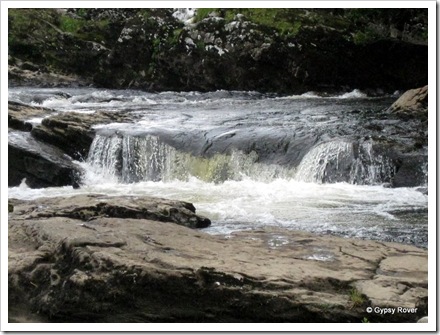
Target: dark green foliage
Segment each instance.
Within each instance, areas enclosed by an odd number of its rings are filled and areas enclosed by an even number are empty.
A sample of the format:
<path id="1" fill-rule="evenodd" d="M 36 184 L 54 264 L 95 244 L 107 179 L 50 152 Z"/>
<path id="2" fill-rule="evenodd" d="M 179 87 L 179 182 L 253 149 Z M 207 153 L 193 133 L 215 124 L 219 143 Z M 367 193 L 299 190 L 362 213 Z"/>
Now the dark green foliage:
<path id="1" fill-rule="evenodd" d="M 425 76 L 417 76 L 420 63 L 426 58 L 424 51 L 408 53 L 407 49 L 414 50 L 414 45 L 406 49 L 397 42 L 404 41 L 416 44 L 427 44 L 427 9 L 342 9 L 260 8 L 198 8 L 194 26 L 186 27 L 172 16 L 173 10 L 165 8 L 120 8 L 116 9 L 94 8 L 63 9 L 8 9 L 10 63 L 20 64 L 20 60 L 34 63 L 38 70 L 77 74 L 100 86 L 111 87 L 134 87 L 150 89 L 192 89 L 205 90 L 226 89 L 294 91 L 299 88 L 309 90 L 318 87 L 334 87 L 351 86 L 358 87 L 383 86 L 389 81 L 393 87 L 407 87 L 407 82 L 425 84 Z M 395 57 L 388 63 L 390 50 L 395 52 L 397 47 L 406 58 L 404 67 Z M 242 21 L 245 23 L 228 25 L 233 21 Z M 212 15 L 223 19 L 207 19 Z"/>
<path id="2" fill-rule="evenodd" d="M 347 39 L 351 40 L 359 44 L 368 43 L 383 38 L 387 38 L 391 37 L 390 30 L 395 29 L 401 32 L 410 27 L 418 27 L 414 37 L 420 40 L 426 42 L 427 38 L 427 9 L 407 8 L 361 8 L 347 9 L 339 8 L 333 9 L 329 8 L 323 9 L 277 8 L 231 8 L 227 9 L 213 8 L 202 8 L 197 10 L 196 23 L 209 16 L 209 14 L 214 13 L 229 22 L 235 19 L 237 14 L 243 14 L 245 18 L 251 21 L 277 30 L 279 33 L 287 35 L 296 35 L 301 27 L 323 27 L 337 30 L 346 33 Z"/>
<path id="3" fill-rule="evenodd" d="M 65 32 L 76 33 L 84 26 L 85 21 L 80 19 L 77 19 L 66 16 L 61 16 L 60 21 L 60 26 L 61 30 Z"/>
<path id="4" fill-rule="evenodd" d="M 50 29 L 50 25 L 58 26 L 59 22 L 59 16 L 54 10 L 46 9 L 8 9 L 8 21 L 9 29 L 8 40 L 9 52 L 23 58 L 33 61 L 41 61 L 43 50 L 52 43 L 55 35 L 57 35 L 57 31 Z"/>
<path id="5" fill-rule="evenodd" d="M 384 8 L 380 9 L 366 8 L 357 8 L 355 9 L 345 9 L 345 15 L 350 24 L 350 28 L 355 43 L 360 44 L 370 43 L 376 40 L 385 38 L 410 39 L 417 41 L 419 43 L 427 42 L 428 32 L 428 9 L 406 8 Z"/>

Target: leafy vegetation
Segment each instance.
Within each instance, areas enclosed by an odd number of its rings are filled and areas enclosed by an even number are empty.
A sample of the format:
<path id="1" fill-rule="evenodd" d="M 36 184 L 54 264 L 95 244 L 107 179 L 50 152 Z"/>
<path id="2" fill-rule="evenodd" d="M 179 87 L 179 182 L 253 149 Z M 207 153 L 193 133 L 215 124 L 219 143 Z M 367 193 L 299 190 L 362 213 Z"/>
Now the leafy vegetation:
<path id="1" fill-rule="evenodd" d="M 360 8 L 346 9 L 311 9 L 289 8 L 233 8 L 229 9 L 211 8 L 199 8 L 197 11 L 195 21 L 198 22 L 209 16 L 213 12 L 224 19 L 229 22 L 235 20 L 237 14 L 242 14 L 246 19 L 261 25 L 275 29 L 282 35 L 296 35 L 302 27 L 324 27 L 346 33 L 347 38 L 358 44 L 365 44 L 381 38 L 389 38 L 393 29 L 397 30 L 401 32 L 405 30 L 407 25 L 416 26 L 420 27 L 413 37 L 426 41 L 427 39 L 427 9 L 421 9 L 384 8 L 378 9 Z"/>
<path id="2" fill-rule="evenodd" d="M 60 27 L 64 32 L 75 33 L 76 33 L 84 26 L 85 22 L 84 20 L 77 19 L 67 16 L 61 16 L 60 19 Z"/>

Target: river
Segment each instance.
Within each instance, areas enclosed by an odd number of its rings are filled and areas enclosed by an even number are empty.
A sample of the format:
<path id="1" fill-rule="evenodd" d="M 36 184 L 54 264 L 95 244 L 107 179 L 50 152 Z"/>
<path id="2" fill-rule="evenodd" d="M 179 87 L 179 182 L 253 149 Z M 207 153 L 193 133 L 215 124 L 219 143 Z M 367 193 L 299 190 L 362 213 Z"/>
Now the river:
<path id="1" fill-rule="evenodd" d="M 80 188 L 74 190 L 71 186 L 31 189 L 24 182 L 19 186 L 9 188 L 9 198 L 36 199 L 40 197 L 67 196 L 83 193 L 102 193 L 110 195 L 147 195 L 188 201 L 194 204 L 198 213 L 211 219 L 213 225 L 203 230 L 212 234 L 229 234 L 233 231 L 259 229 L 270 226 L 350 237 L 407 243 L 427 248 L 428 224 L 428 195 L 422 191 L 427 185 L 427 163 L 416 167 L 422 176 L 416 183 L 403 187 L 390 187 L 399 177 L 395 160 L 389 152 L 393 146 L 411 146 L 414 139 L 407 134 L 410 130 L 421 126 L 413 119 L 404 124 L 384 111 L 397 96 L 369 97 L 357 90 L 345 94 L 321 96 L 312 92 L 295 96 L 280 96 L 255 92 L 240 92 L 220 91 L 208 93 L 192 92 L 172 92 L 152 93 L 130 90 L 110 90 L 86 88 L 72 88 L 42 89 L 21 87 L 9 89 L 9 100 L 54 109 L 53 113 L 93 113 L 97 111 L 124 112 L 131 116 L 130 122 L 97 126 L 95 139 L 87 156 L 78 162 L 86 172 L 82 177 Z M 274 246 L 285 243 L 281 233 L 272 242 Z M 42 119 L 31 119 L 31 123 L 38 124 Z"/>

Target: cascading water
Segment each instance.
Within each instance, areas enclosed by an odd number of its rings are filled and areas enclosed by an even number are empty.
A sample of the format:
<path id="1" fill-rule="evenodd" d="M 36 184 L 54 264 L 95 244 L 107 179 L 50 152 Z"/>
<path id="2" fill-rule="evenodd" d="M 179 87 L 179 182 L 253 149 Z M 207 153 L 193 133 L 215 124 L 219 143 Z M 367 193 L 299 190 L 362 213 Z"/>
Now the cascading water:
<path id="1" fill-rule="evenodd" d="M 339 140 L 319 144 L 316 146 L 305 155 L 298 168 L 296 179 L 307 182 L 329 183 L 342 182 L 347 182 L 353 184 L 372 185 L 377 184 L 390 183 L 395 172 L 395 168 L 393 162 L 388 158 L 381 155 L 376 155 L 373 150 L 373 145 L 371 141 L 365 142 L 361 144 Z"/>
<path id="2" fill-rule="evenodd" d="M 122 136 L 122 158 L 122 182 L 130 183 L 148 180 L 157 181 L 161 180 L 169 175 L 170 165 L 173 160 L 173 157 L 176 151 L 171 147 L 160 143 L 157 137 L 151 136 L 140 137 L 134 136 Z"/>
<path id="3" fill-rule="evenodd" d="M 192 176 L 208 182 L 223 182 L 227 180 L 240 180 L 245 177 L 260 181 L 270 181 L 280 178 L 288 179 L 293 178 L 298 181 L 324 183 L 347 182 L 353 184 L 372 185 L 377 184 L 390 183 L 394 173 L 394 166 L 391 160 L 383 156 L 374 154 L 372 142 L 365 142 L 359 145 L 346 141 L 339 140 L 322 143 L 312 148 L 304 157 L 298 167 L 284 167 L 274 164 L 267 164 L 257 163 L 258 155 L 254 152 L 247 154 L 235 150 L 230 154 L 218 154 L 209 158 L 197 157 L 188 153 L 181 152 L 159 140 L 158 136 L 146 135 L 141 136 L 127 135 L 96 135 L 89 152 L 88 162 L 97 172 L 110 177 L 116 177 L 120 182 L 129 183 L 144 181 L 157 181 L 186 180 Z"/>
<path id="4" fill-rule="evenodd" d="M 106 178 L 114 179 L 118 180 L 120 176 L 121 166 L 121 148 L 122 138 L 118 136 L 106 137 L 101 136 L 97 135 L 94 139 L 90 148 L 87 161 L 96 171 L 98 173 L 102 175 Z"/>
<path id="5" fill-rule="evenodd" d="M 426 133 L 425 125 L 417 117 L 402 122 L 396 115 L 383 112 L 396 98 L 294 96 L 284 97 L 267 96 L 253 92 L 179 92 L 149 93 L 125 90 L 65 89 L 28 89 L 10 89 L 10 100 L 55 108 L 58 113 L 105 111 L 123 113 L 126 124 L 99 124 L 86 162 L 79 163 L 85 172 L 80 189 L 60 188 L 31 189 L 23 185 L 9 188 L 9 197 L 28 199 L 84 193 L 99 193 L 113 195 L 153 196 L 188 201 L 194 204 L 198 213 L 211 219 L 212 225 L 204 231 L 215 234 L 223 234 L 246 229 L 262 229 L 271 226 L 352 237 L 409 243 L 427 247 L 428 213 L 427 187 L 422 193 L 419 188 L 427 185 L 427 153 L 424 148 L 421 134 Z M 397 180 L 402 187 L 390 187 Z"/>
<path id="6" fill-rule="evenodd" d="M 113 134 L 109 136 L 105 135 L 96 135 L 89 151 L 87 162 L 96 174 L 100 174 L 104 178 L 108 177 L 114 178 L 123 183 L 133 183 L 143 181 L 160 181 L 187 180 L 192 176 L 204 181 L 217 183 L 229 180 L 241 180 L 246 177 L 261 181 L 271 181 L 277 178 L 290 178 L 294 176 L 294 170 L 274 164 L 263 164 L 257 163 L 258 157 L 254 151 L 247 155 L 234 149 L 231 154 L 217 154 L 212 157 L 207 158 L 195 156 L 189 153 L 182 152 L 160 141 L 157 136 L 147 135 L 142 136 Z"/>

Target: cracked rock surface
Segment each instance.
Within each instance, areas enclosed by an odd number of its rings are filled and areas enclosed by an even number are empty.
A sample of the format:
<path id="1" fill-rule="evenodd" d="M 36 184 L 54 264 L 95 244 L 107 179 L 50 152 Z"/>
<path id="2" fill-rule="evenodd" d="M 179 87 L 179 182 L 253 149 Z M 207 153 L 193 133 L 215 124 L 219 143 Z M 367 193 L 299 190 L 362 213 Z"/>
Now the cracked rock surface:
<path id="1" fill-rule="evenodd" d="M 80 195 L 68 198 L 46 198 L 33 201 L 9 200 L 14 207 L 9 216 L 9 322 L 310 322 L 361 322 L 366 316 L 370 322 L 415 322 L 427 313 L 427 251 L 412 246 L 316 235 L 304 232 L 270 229 L 240 232 L 225 236 L 208 235 L 201 229 L 191 229 L 196 221 L 205 226 L 210 221 L 195 214 L 195 208 L 189 203 L 144 197 L 111 197 L 99 195 Z M 390 308 L 395 307 L 417 308 L 417 312 L 382 315 L 376 313 L 366 313 L 366 307 Z"/>

